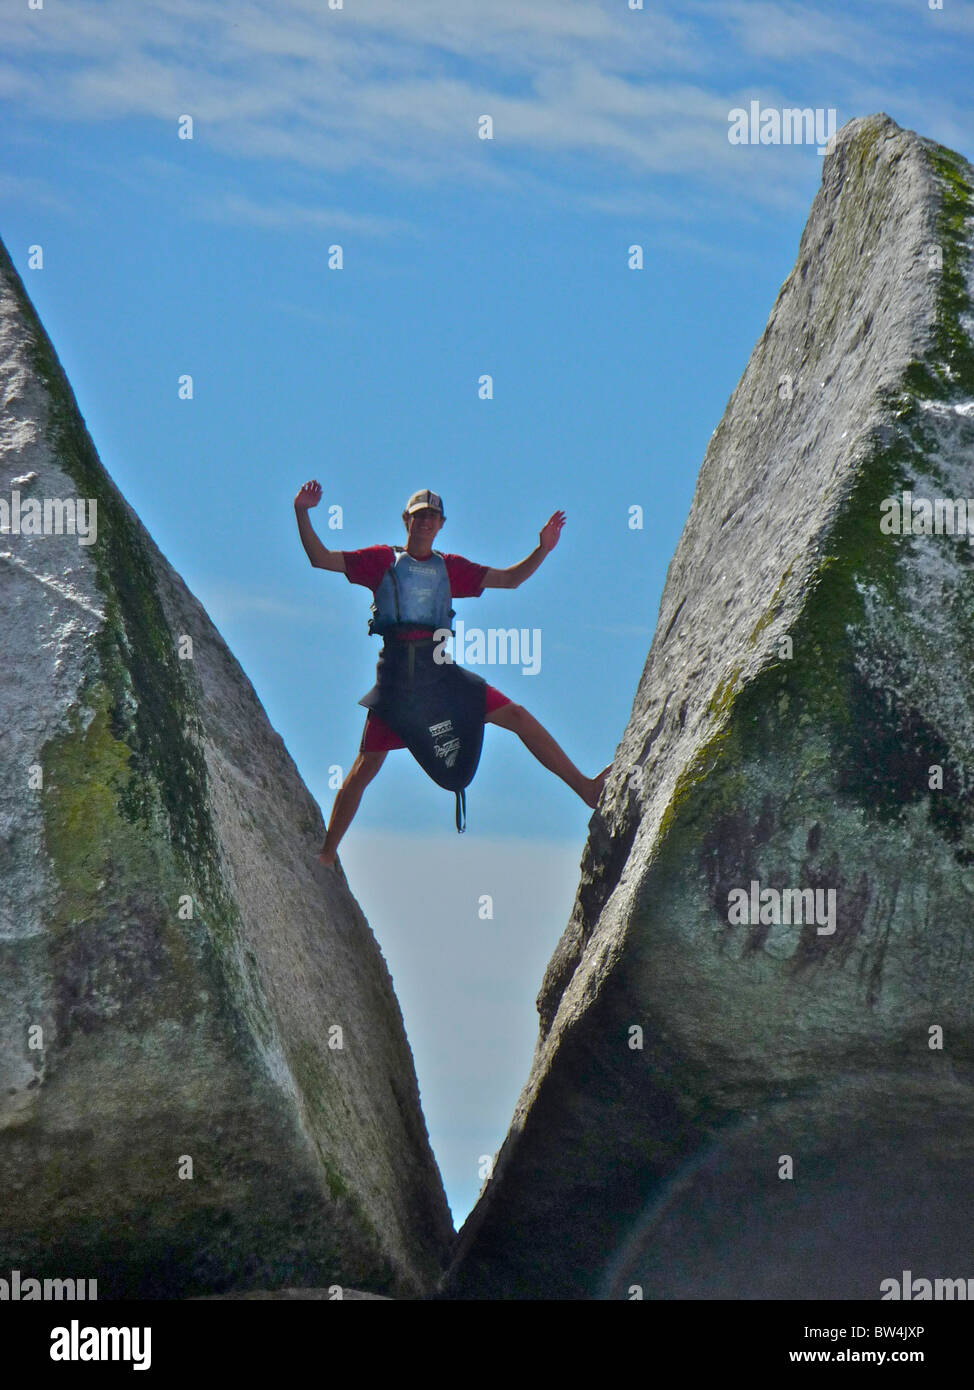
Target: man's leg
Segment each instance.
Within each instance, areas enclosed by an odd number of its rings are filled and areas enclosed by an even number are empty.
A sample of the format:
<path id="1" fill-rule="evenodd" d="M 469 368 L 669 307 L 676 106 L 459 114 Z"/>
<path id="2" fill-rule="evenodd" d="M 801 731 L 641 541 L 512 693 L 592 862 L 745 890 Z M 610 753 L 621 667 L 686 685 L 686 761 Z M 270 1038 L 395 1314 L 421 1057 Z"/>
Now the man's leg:
<path id="1" fill-rule="evenodd" d="M 323 847 L 318 857 L 320 862 L 326 865 L 333 865 L 337 856 L 337 847 L 357 811 L 364 789 L 376 775 L 385 759 L 386 751 L 360 752 L 337 794 L 331 814 Z"/>
<path id="2" fill-rule="evenodd" d="M 487 714 L 485 720 L 517 733 L 525 745 L 543 765 L 557 775 L 573 789 L 587 805 L 593 808 L 597 805 L 610 765 L 594 778 L 585 777 L 550 734 L 523 706 L 509 702 Z"/>

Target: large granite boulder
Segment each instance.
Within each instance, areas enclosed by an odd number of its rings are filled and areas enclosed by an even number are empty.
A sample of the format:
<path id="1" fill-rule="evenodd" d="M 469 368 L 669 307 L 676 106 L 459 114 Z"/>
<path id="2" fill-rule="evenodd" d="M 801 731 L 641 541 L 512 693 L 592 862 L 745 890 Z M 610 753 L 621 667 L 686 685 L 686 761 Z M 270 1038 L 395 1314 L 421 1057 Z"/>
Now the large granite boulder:
<path id="1" fill-rule="evenodd" d="M 538 996 L 541 1029 L 534 1062 L 492 1175 L 463 1229 L 446 1297 L 879 1298 L 885 1278 L 970 1275 L 974 1242 L 966 1215 L 974 1200 L 974 678 L 974 547 L 968 534 L 949 534 L 949 501 L 974 498 L 973 169 L 964 159 L 879 115 L 847 123 L 829 151 L 794 266 L 707 449 L 689 517 L 669 569 L 651 650 L 585 853 L 576 904 Z"/>
<path id="2" fill-rule="evenodd" d="M 339 1285 L 406 1298 L 434 1286 L 455 1234 L 422 1117 L 411 1055 L 384 959 L 341 874 L 316 864 L 324 829 L 320 813 L 240 666 L 104 471 L 57 358 L 6 252 L 0 245 L 0 493 L 11 528 L 0 540 L 0 1270 L 97 1279 L 99 1296 L 172 1297 L 237 1290 Z M 33 503 L 95 498 L 95 535 L 30 533 Z"/>

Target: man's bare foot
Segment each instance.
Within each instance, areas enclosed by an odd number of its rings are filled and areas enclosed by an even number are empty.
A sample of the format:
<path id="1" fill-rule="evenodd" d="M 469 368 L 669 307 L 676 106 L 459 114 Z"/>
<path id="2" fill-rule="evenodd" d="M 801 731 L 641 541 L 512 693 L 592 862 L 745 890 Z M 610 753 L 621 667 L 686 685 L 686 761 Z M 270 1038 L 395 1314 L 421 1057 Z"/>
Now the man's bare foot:
<path id="1" fill-rule="evenodd" d="M 596 777 L 589 780 L 590 790 L 588 795 L 583 798 L 588 806 L 594 809 L 597 805 L 606 779 L 611 769 L 612 765 L 610 764 L 599 773 Z"/>
<path id="2" fill-rule="evenodd" d="M 323 848 L 319 854 L 318 858 L 319 862 L 326 866 L 334 866 L 337 856 L 337 851 L 327 851 Z"/>

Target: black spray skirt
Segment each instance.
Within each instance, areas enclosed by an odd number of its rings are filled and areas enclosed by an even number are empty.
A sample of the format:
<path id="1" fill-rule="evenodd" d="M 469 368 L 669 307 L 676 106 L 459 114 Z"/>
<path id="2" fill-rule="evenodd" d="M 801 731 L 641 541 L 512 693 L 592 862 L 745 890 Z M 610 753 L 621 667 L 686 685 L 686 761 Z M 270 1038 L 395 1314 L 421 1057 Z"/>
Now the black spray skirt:
<path id="1" fill-rule="evenodd" d="M 440 786 L 457 794 L 457 826 L 460 830 L 460 812 L 465 800 L 461 795 L 477 771 L 483 743 L 487 683 L 482 677 L 452 662 L 436 663 L 433 655 L 439 644 L 431 638 L 407 641 L 385 641 L 378 660 L 375 685 L 358 703 L 377 714 L 401 739 L 425 772 Z"/>

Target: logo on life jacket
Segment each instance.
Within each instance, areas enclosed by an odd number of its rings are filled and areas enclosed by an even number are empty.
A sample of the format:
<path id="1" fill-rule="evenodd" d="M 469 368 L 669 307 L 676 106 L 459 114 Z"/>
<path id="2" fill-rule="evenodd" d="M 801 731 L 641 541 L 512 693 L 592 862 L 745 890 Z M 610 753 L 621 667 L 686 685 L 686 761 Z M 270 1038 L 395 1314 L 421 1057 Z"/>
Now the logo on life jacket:
<path id="1" fill-rule="evenodd" d="M 449 768 L 454 765 L 460 748 L 460 741 L 458 737 L 449 738 L 444 742 L 440 742 L 440 736 L 453 733 L 453 722 L 449 719 L 430 726 L 429 731 L 435 740 L 433 750 L 436 757 L 445 759 L 445 766 Z"/>

